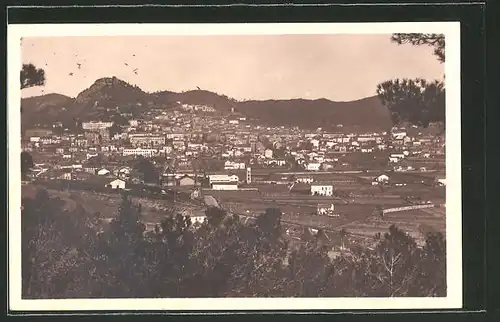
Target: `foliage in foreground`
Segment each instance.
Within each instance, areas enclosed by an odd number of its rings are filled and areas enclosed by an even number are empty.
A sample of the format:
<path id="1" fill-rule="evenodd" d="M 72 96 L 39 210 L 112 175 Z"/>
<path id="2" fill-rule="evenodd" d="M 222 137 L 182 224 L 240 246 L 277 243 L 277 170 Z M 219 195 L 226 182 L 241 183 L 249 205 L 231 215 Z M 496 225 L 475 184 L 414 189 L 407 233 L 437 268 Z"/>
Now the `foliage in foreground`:
<path id="1" fill-rule="evenodd" d="M 445 124 L 445 86 L 443 81 L 429 81 L 418 78 L 416 79 L 394 79 L 385 81 L 377 85 L 376 93 L 382 104 L 388 108 L 390 113 L 393 124 L 397 126 L 406 123 L 427 128 L 429 124 L 435 122 Z M 391 36 L 391 41 L 399 45 L 408 44 L 415 46 L 430 46 L 434 49 L 433 53 L 441 63 L 445 63 L 445 36 L 441 34 L 409 33 L 396 33 Z"/>
<path id="2" fill-rule="evenodd" d="M 358 249 L 332 259 L 328 255 L 329 248 L 313 235 L 298 247 L 292 247 L 284 237 L 281 221 L 281 212 L 277 209 L 269 209 L 252 224 L 244 224 L 236 217 L 216 208 L 206 210 L 207 221 L 195 228 L 189 218 L 173 212 L 166 213 L 164 221 L 151 232 L 145 233 L 145 226 L 141 222 L 141 207 L 124 198 L 116 216 L 110 223 L 104 225 L 103 214 L 88 214 L 80 204 L 70 210 L 62 200 L 50 197 L 43 189 L 35 197 L 23 199 L 22 224 L 22 298 L 63 298 L 192 297 L 321 297 L 376 296 L 380 297 L 399 296 L 445 296 L 445 242 L 442 234 L 429 234 L 423 248 L 419 248 L 411 237 L 392 226 L 384 236 L 378 236 L 378 245 L 374 250 Z"/>
<path id="3" fill-rule="evenodd" d="M 43 86 L 45 83 L 45 72 L 42 68 L 38 68 L 34 65 L 30 63 L 31 64 L 23 64 L 22 68 L 20 72 L 20 79 L 21 89 L 23 89 L 38 86 Z"/>

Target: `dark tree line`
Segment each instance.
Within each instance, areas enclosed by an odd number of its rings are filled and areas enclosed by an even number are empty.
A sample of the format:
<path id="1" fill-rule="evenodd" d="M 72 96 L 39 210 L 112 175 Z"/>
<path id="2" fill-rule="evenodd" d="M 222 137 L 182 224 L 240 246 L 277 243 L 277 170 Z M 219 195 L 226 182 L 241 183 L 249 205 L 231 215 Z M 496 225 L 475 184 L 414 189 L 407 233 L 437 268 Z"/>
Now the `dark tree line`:
<path id="1" fill-rule="evenodd" d="M 133 204 L 125 194 L 117 213 L 109 224 L 103 219 L 111 214 L 88 213 L 81 204 L 69 209 L 63 201 L 50 196 L 42 189 L 34 198 L 24 198 L 22 214 L 22 298 L 46 298 L 205 297 L 273 297 L 446 296 L 445 261 L 445 241 L 440 233 L 429 233 L 423 249 L 418 247 L 412 237 L 392 226 L 384 236 L 379 236 L 375 250 L 358 249 L 331 259 L 328 255 L 329 248 L 322 241 L 321 231 L 316 235 L 310 234 L 300 246 L 292 246 L 286 238 L 281 225 L 281 213 L 279 209 L 268 209 L 253 223 L 245 224 L 237 217 L 215 207 L 206 210 L 207 220 L 201 224 L 193 224 L 189 217 L 167 210 L 163 221 L 148 233 L 142 220 L 141 206 Z"/>
<path id="2" fill-rule="evenodd" d="M 400 125 L 403 123 L 408 123 L 426 128 L 433 122 L 444 124 L 445 118 L 445 87 L 443 81 L 429 81 L 417 78 L 418 79 L 400 79 L 388 80 L 379 84 L 376 91 L 378 96 L 381 101 L 390 111 L 392 120 L 394 125 Z M 391 41 L 399 45 L 406 44 L 410 44 L 416 46 L 428 45 L 434 48 L 434 54 L 442 64 L 445 62 L 445 37 L 441 34 L 432 34 L 412 33 L 406 34 L 398 33 L 392 35 Z"/>

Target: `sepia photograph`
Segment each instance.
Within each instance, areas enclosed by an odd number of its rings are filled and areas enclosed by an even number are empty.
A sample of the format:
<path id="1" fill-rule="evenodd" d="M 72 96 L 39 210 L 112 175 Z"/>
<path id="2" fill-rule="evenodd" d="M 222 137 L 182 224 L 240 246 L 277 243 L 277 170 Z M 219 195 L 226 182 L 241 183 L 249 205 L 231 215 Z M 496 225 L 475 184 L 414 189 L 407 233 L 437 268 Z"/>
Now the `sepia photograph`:
<path id="1" fill-rule="evenodd" d="M 35 310 L 128 309 L 166 309 L 171 310 L 460 308 L 462 304 L 461 220 L 460 53 L 460 23 L 426 23 L 272 24 L 197 24 L 8 25 L 9 263 L 10 309 Z"/>

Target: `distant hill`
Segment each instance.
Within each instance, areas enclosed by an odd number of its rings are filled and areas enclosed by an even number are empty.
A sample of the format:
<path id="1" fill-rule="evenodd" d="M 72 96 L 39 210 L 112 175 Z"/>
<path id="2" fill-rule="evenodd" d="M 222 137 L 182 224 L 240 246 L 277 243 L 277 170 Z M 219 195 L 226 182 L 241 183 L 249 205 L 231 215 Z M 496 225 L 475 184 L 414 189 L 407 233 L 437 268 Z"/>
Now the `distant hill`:
<path id="1" fill-rule="evenodd" d="M 225 114 L 230 113 L 232 108 L 237 112 L 266 125 L 278 125 L 295 126 L 314 129 L 318 127 L 328 128 L 341 124 L 346 128 L 370 131 L 375 130 L 388 130 L 392 125 L 388 111 L 375 96 L 359 100 L 347 102 L 334 102 L 326 99 L 310 100 L 305 99 L 252 101 L 239 102 L 224 95 L 204 90 L 195 90 L 178 93 L 169 91 L 146 93 L 141 89 L 115 77 L 97 79 L 89 88 L 83 90 L 75 99 L 59 94 L 52 94 L 22 99 L 21 104 L 23 115 L 22 120 L 24 128 L 37 123 L 50 124 L 56 121 L 69 122 L 76 118 L 83 120 L 92 120 L 106 115 L 106 110 L 120 108 L 120 111 L 135 113 L 151 107 L 168 108 L 176 106 L 178 102 L 188 104 L 200 104 L 213 106 L 218 112 Z"/>
<path id="2" fill-rule="evenodd" d="M 250 117 L 256 118 L 268 124 L 277 125 L 296 126 L 308 128 L 314 128 L 321 127 L 327 129 L 335 126 L 341 124 L 345 127 L 353 129 L 357 128 L 368 131 L 383 130 L 389 129 L 392 125 L 389 112 L 387 108 L 383 106 L 377 97 L 373 96 L 359 100 L 347 102 L 336 102 L 324 99 L 312 100 L 299 99 L 285 100 L 247 101 L 238 103 L 236 109 L 237 111 Z"/>
<path id="3" fill-rule="evenodd" d="M 102 78 L 97 80 L 88 88 L 83 91 L 76 97 L 74 106 L 70 112 L 70 117 L 78 117 L 84 120 L 87 119 L 91 120 L 99 117 L 102 113 L 104 109 L 114 109 L 119 106 L 130 106 L 130 108 L 147 106 L 148 100 L 148 94 L 143 91 L 138 87 L 130 84 L 115 77 L 110 78 Z"/>
<path id="4" fill-rule="evenodd" d="M 68 123 L 77 118 L 84 120 L 91 120 L 101 117 L 106 109 L 114 109 L 118 106 L 130 106 L 132 109 L 138 106 L 142 107 L 147 105 L 149 95 L 136 86 L 130 84 L 115 77 L 98 79 L 88 88 L 79 93 L 76 98 L 71 98 L 58 94 L 50 94 L 41 96 L 22 99 L 21 103 L 21 107 L 24 114 L 22 120 L 25 126 L 38 123 L 43 124 L 49 124 L 56 121 L 60 121 Z"/>
<path id="5" fill-rule="evenodd" d="M 21 104 L 21 119 L 22 125 L 27 125 L 39 123 L 42 124 L 54 122 L 60 114 L 72 106 L 74 99 L 64 95 L 52 93 L 40 96 L 22 99 Z"/>

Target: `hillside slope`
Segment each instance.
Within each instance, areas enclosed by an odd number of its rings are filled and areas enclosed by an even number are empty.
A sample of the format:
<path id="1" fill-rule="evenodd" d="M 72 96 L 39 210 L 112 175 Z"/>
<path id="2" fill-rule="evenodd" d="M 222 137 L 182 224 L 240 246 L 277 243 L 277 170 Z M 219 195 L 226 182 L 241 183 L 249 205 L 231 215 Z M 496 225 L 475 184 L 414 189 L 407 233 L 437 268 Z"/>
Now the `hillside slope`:
<path id="1" fill-rule="evenodd" d="M 329 129 L 341 124 L 347 129 L 365 131 L 386 130 L 392 126 L 388 110 L 381 103 L 376 96 L 348 102 L 334 102 L 326 99 L 310 100 L 305 99 L 252 101 L 239 102 L 224 95 L 203 90 L 195 90 L 179 93 L 168 91 L 163 91 L 152 93 L 146 93 L 141 89 L 115 77 L 97 79 L 89 88 L 84 90 L 74 99 L 58 94 L 51 94 L 23 99 L 21 105 L 23 112 L 22 122 L 24 127 L 31 126 L 36 123 L 50 124 L 56 121 L 71 122 L 76 118 L 83 120 L 91 120 L 105 117 L 109 114 L 109 110 L 115 110 L 118 106 L 120 111 L 137 115 L 142 111 L 153 107 L 158 108 L 169 108 L 177 105 L 177 102 L 188 104 L 196 104 L 213 106 L 221 114 L 229 114 L 234 107 L 235 112 L 240 113 L 257 122 L 268 125 L 274 125 L 295 126 L 314 129 L 321 127 Z"/>
<path id="2" fill-rule="evenodd" d="M 21 100 L 21 121 L 23 125 L 35 124 L 38 123 L 43 124 L 48 122 L 52 123 L 57 119 L 60 114 L 72 106 L 74 99 L 64 95 L 53 93 L 40 96 L 27 98 Z"/>
<path id="3" fill-rule="evenodd" d="M 384 130 L 389 129 L 392 125 L 389 112 L 381 103 L 377 97 L 373 96 L 365 99 L 347 102 L 336 102 L 324 99 L 314 100 L 295 99 L 289 100 L 247 101 L 237 104 L 236 110 L 241 113 L 251 117 L 256 118 L 265 123 L 275 125 L 296 126 L 308 128 L 314 128 L 321 127 L 326 129 L 334 127 L 340 123 L 345 127 L 354 129 L 359 128 L 367 131 Z"/>

